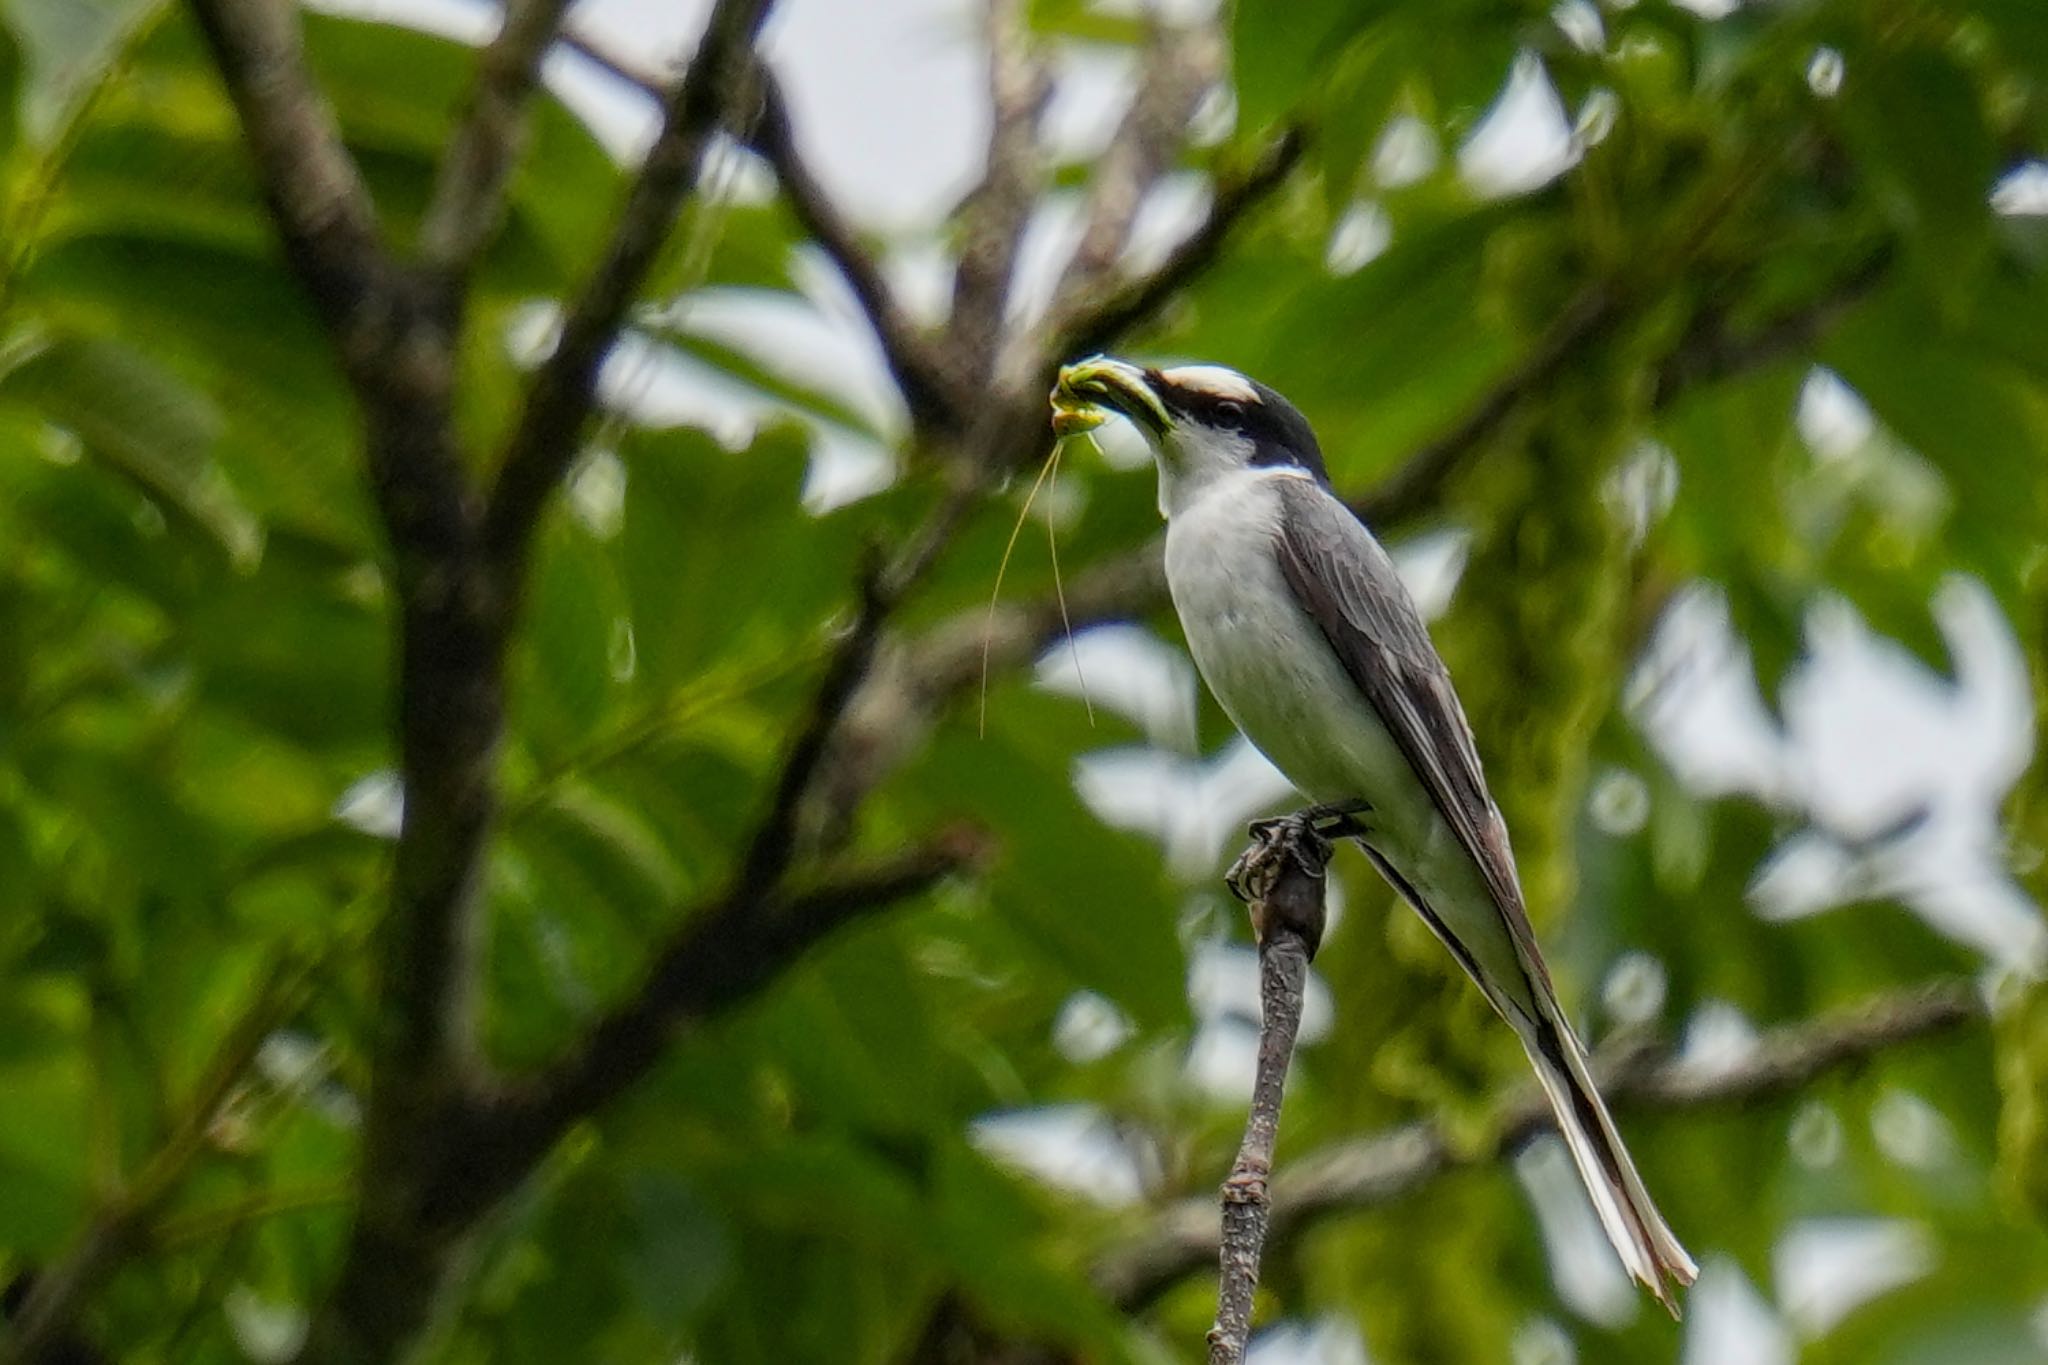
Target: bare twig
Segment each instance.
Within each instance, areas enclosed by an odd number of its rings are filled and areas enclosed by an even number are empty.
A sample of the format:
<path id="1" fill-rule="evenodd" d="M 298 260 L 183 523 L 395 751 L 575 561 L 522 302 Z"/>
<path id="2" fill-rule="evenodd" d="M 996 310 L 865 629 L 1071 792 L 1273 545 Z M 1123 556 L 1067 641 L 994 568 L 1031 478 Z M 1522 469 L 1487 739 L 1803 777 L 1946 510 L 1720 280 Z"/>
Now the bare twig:
<path id="1" fill-rule="evenodd" d="M 564 315 L 554 348 L 535 374 L 490 495 L 484 526 L 485 547 L 516 582 L 536 522 L 545 501 L 575 457 L 580 432 L 593 407 L 598 370 L 617 341 L 623 321 L 697 179 L 704 154 L 720 122 L 730 116 L 754 68 L 750 50 L 772 0 L 718 0 L 690 67 L 665 106 L 663 125 L 626 198 L 604 256 Z"/>
<path id="2" fill-rule="evenodd" d="M 1076 301 L 1073 311 L 1053 324 L 1047 359 L 1049 365 L 1098 351 L 1151 318 L 1164 304 L 1211 266 L 1240 220 L 1285 182 L 1305 151 L 1306 139 L 1299 129 L 1287 131 L 1263 149 L 1252 165 L 1237 175 L 1218 179 L 1208 211 L 1201 222 L 1150 274 L 1127 282 L 1101 298 Z"/>
<path id="3" fill-rule="evenodd" d="M 961 242 L 947 342 L 964 388 L 985 387 L 995 378 L 1003 320 L 1017 257 L 1045 171 L 1037 143 L 1037 122 L 1050 89 L 1046 70 L 1032 48 L 1023 0 L 986 0 L 992 120 L 983 178 L 963 205 Z"/>
<path id="4" fill-rule="evenodd" d="M 853 622 L 832 655 L 806 715 L 796 731 L 777 778 L 768 812 L 757 826 L 736 873 L 733 894 L 764 898 L 770 889 L 778 886 L 796 856 L 802 807 L 852 695 L 866 676 L 879 634 L 894 601 L 878 565 L 863 573 L 860 604 Z"/>
<path id="5" fill-rule="evenodd" d="M 929 340 L 899 305 L 877 261 L 816 179 L 797 149 L 793 127 L 779 81 L 762 65 L 762 106 L 750 139 L 755 149 L 769 162 L 800 226 L 834 262 L 859 302 L 881 346 L 883 355 L 919 429 L 939 432 L 952 431 L 963 425 L 959 405 L 949 387 L 948 371 Z"/>
<path id="6" fill-rule="evenodd" d="M 672 83 L 657 73 L 642 67 L 574 27 L 563 30 L 559 38 L 561 44 L 610 75 L 657 101 L 666 101 L 672 90 Z"/>
<path id="7" fill-rule="evenodd" d="M 570 0 L 508 0 L 498 34 L 480 55 L 468 104 L 439 167 L 433 193 L 420 230 L 419 254 L 429 270 L 451 286 L 466 274 L 498 225 L 506 188 L 522 146 L 527 105 L 538 81 L 541 60 L 554 38 Z"/>
<path id="8" fill-rule="evenodd" d="M 1704 1069 L 1661 1048 L 1630 1048 L 1595 1059 L 1600 1089 L 1618 1110 L 1674 1111 L 1723 1105 L 1751 1106 L 1794 1094 L 1831 1072 L 1853 1068 L 1906 1045 L 1950 1033 L 1986 1018 L 1984 999 L 1970 983 L 1941 982 L 1876 998 L 1865 1004 L 1768 1031 L 1745 1060 L 1731 1066 Z M 1542 1097 L 1521 1089 L 1503 1103 L 1489 1141 L 1460 1144 L 1434 1121 L 1420 1120 L 1301 1156 L 1272 1185 L 1272 1237 L 1292 1238 L 1323 1218 L 1378 1206 L 1408 1196 L 1447 1171 L 1493 1162 L 1516 1151 L 1550 1123 Z M 1216 1257 L 1219 1246 L 1212 1201 L 1192 1197 L 1162 1211 L 1150 1231 L 1098 1262 L 1093 1279 L 1104 1294 L 1127 1309 L 1141 1307 Z"/>
<path id="9" fill-rule="evenodd" d="M 1259 1271 L 1270 1220 L 1269 1190 L 1283 1094 L 1299 1028 L 1310 964 L 1319 946 L 1325 924 L 1325 873 L 1332 849 L 1305 821 L 1292 820 L 1255 827 L 1255 842 L 1232 871 L 1231 887 L 1247 891 L 1253 924 L 1258 932 L 1262 1015 L 1255 1080 L 1243 1140 L 1221 1192 L 1218 1311 L 1208 1337 L 1210 1365 L 1242 1365 L 1249 1338 Z"/>
<path id="10" fill-rule="evenodd" d="M 1139 86 L 1109 146 L 1098 163 L 1085 212 L 1082 237 L 1061 280 L 1054 307 L 1055 315 L 1072 312 L 1100 285 L 1120 259 L 1146 194 L 1171 165 L 1199 102 L 1219 77 L 1224 47 L 1213 26 L 1180 27 L 1154 19 L 1141 56 Z"/>

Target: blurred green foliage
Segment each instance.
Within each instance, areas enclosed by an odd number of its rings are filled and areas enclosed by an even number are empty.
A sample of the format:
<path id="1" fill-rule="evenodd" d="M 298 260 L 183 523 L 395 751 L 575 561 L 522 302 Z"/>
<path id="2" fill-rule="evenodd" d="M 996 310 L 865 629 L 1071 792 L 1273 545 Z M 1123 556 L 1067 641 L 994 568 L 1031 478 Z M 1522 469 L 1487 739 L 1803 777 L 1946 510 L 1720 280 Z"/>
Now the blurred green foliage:
<path id="1" fill-rule="evenodd" d="M 1294 120 L 1314 130 L 1312 163 L 1136 345 L 1235 364 L 1291 395 L 1319 426 L 1339 486 L 1362 492 L 1503 389 L 1515 404 L 1451 481 L 1430 521 L 1469 533 L 1469 565 L 1439 634 L 1475 720 L 1563 986 L 1600 1035 L 1599 982 L 1631 950 L 1662 962 L 1666 1030 L 1712 1000 L 1777 1023 L 1982 962 L 1890 905 L 1771 925 L 1745 908 L 1745 886 L 1795 812 L 1686 792 L 1622 713 L 1629 670 L 1681 586 L 1717 584 L 1772 699 L 1823 593 L 1946 670 L 1928 602 L 1947 574 L 1970 573 L 1998 599 L 2038 673 L 2048 461 L 2048 218 L 1993 214 L 1993 181 L 2048 146 L 2048 10 L 2037 0 L 1783 0 L 1710 21 L 1664 0 L 1587 7 L 1600 41 L 1575 45 L 1547 6 L 1511 0 L 1242 0 L 1230 22 L 1240 144 Z M 223 1047 L 264 1037 L 162 1209 L 88 1308 L 80 1330 L 120 1361 L 229 1361 L 277 1347 L 330 1281 L 347 1217 L 371 998 L 365 943 L 387 871 L 391 589 L 357 470 L 356 414 L 274 240 L 230 111 L 182 10 L 133 0 L 9 0 L 0 15 L 0 1274 L 57 1261 L 178 1134 Z M 681 1039 L 652 1082 L 576 1134 L 482 1234 L 468 1288 L 426 1348 L 431 1360 L 910 1361 L 947 1321 L 1102 1361 L 1184 1359 L 1211 1311 L 1200 1276 L 1132 1319 L 1094 1290 L 1087 1267 L 1165 1202 L 1212 1188 L 1241 1114 L 1187 1080 L 1189 951 L 1238 925 L 1207 875 L 1188 885 L 1145 840 L 1102 824 L 1073 790 L 1078 757 L 1145 737 L 1122 720 L 998 675 L 983 735 L 958 707 L 865 804 L 859 837 L 880 847 L 963 817 L 998 836 L 998 866 L 831 942 L 729 1023 Z M 871 541 L 899 542 L 940 494 L 940 471 L 907 459 L 895 488 L 818 517 L 803 510 L 804 429 L 772 426 L 745 448 L 614 420 L 577 477 L 595 482 L 547 527 L 517 655 L 503 826 L 490 861 L 486 1044 L 509 1070 L 541 1063 L 638 976 L 649 942 L 726 876 Z M 1691 1245 L 1770 1291 L 1777 1241 L 1791 1220 L 1836 1214 L 1907 1219 L 1930 1230 L 1931 1268 L 1799 1348 L 1812 1362 L 2041 1359 L 2047 1051 L 2036 993 L 1998 1031 L 1880 1060 L 1790 1103 L 1641 1118 L 1628 1126 L 1650 1184 Z M 1677 1336 L 1657 1315 L 1601 1324 L 1562 1308 L 1528 1202 L 1505 1170 L 1483 1169 L 1276 1246 L 1268 1276 L 1275 1313 L 1349 1315 L 1380 1362 L 1498 1360 L 1547 1317 L 1589 1362 L 1676 1359 Z M 1472 1133 L 1521 1062 L 1441 951 L 1352 864 L 1347 912 L 1321 961 L 1336 1024 L 1298 1060 L 1281 1157 L 1425 1113 Z M 562 297 L 600 247 L 622 172 L 566 110 L 544 101 L 470 315 L 462 420 L 485 450 L 516 409 L 521 369 L 503 338 L 537 301 Z M 473 59 L 465 48 L 397 28 L 308 15 L 311 57 L 397 240 L 410 241 Z M 1043 1187 L 969 1139 L 975 1118 L 1048 1103 L 1092 1105 L 1150 1171 L 1143 1201 L 1119 1207 Z M 1475 195 L 1455 162 L 1520 52 L 1540 57 L 1567 110 L 1592 110 L 1568 174 L 1512 198 Z M 694 210 L 662 284 L 793 293 L 801 230 L 775 204 Z M 1068 570 L 1136 549 L 1155 531 L 1149 474 L 1066 465 Z M 907 615 L 912 632 L 982 605 L 1017 503 L 991 498 Z M 813 418 L 859 428 L 830 385 L 650 323 L 648 335 Z M 1847 461 L 1819 460 L 1793 423 L 1802 381 L 1821 362 L 1856 389 L 1880 427 Z M 1872 1143 L 1872 1112 L 1901 1091 L 1933 1105 L 1953 1138 L 1936 1164 L 1904 1167 Z M 1130 1026 L 1106 1053 L 1077 1060 L 1054 1042 L 1061 1009 L 1085 989 Z M 1639 774 L 1651 805 L 1639 831 L 1609 833 L 1586 813 L 1597 775 Z M 1134 27 L 1074 2 L 1034 10 L 1043 42 L 1130 43 Z M 1339 219 L 1365 201 L 1391 234 L 1385 251 L 1339 279 L 1325 262 Z M 1611 490 L 1649 448 L 1677 490 L 1633 531 Z M 1397 185 L 1374 168 L 1391 119 L 1440 153 Z M 1817 1167 L 1787 1142 L 1795 1121 L 1835 1124 L 1844 1149 Z M 2044 794 L 2021 788 L 2015 845 L 2048 847 Z M 1046 592 L 1048 567 L 1026 552 L 1007 592 Z"/>

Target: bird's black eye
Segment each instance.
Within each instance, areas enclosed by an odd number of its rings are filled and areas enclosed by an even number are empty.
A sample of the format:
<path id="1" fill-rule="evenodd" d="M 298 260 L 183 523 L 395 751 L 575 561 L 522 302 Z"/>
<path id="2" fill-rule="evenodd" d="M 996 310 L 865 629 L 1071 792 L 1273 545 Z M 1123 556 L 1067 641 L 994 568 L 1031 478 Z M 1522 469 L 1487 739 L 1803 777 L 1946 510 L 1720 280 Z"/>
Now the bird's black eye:
<path id="1" fill-rule="evenodd" d="M 1216 424 L 1232 428 L 1241 427 L 1245 418 L 1245 408 L 1241 403 L 1231 400 L 1222 400 L 1215 405 L 1214 416 Z"/>

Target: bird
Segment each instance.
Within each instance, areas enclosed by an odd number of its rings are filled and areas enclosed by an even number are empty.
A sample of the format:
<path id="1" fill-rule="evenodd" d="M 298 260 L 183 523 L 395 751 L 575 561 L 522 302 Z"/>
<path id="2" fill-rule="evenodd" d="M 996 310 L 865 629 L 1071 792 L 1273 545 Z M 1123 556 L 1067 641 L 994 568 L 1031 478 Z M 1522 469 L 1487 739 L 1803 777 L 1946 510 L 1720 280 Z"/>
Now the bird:
<path id="1" fill-rule="evenodd" d="M 1446 666 L 1385 548 L 1332 489 L 1317 437 L 1306 418 L 1274 389 L 1225 366 L 1201 364 L 1154 369 L 1107 355 L 1061 366 L 1052 395 L 1052 429 L 1062 437 L 1122 417 L 1144 436 L 1156 460 L 1168 590 L 1199 673 L 1236 728 L 1313 804 L 1305 816 L 1358 844 L 1374 867 L 1423 920 L 1518 1036 L 1605 1232 L 1629 1274 L 1678 1317 L 1675 1288 L 1692 1284 L 1698 1270 L 1648 1193 L 1594 1082 L 1587 1055 L 1557 996 L 1528 916 L 1505 823 L 1488 789 L 1474 737 Z"/>

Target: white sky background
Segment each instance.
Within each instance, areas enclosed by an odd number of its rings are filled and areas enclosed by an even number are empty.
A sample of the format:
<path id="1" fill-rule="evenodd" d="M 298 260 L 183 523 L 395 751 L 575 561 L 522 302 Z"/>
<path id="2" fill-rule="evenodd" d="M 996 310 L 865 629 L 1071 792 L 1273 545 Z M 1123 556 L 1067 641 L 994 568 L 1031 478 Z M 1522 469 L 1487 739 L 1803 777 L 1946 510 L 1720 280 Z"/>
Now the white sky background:
<path id="1" fill-rule="evenodd" d="M 1758 694 L 1746 653 L 1711 590 L 1690 594 L 1664 625 L 1631 690 L 1631 708 L 1666 762 L 1699 792 L 1749 795 L 1776 810 L 1794 831 L 1758 873 L 1752 908 L 1774 919 L 1817 913 L 1856 893 L 1892 895 L 1983 956 L 1988 971 L 2038 970 L 2048 954 L 2040 913 L 2010 878 L 1996 805 L 2031 753 L 2032 719 L 2025 668 L 2009 629 L 1979 586 L 1958 579 L 1931 605 L 1958 666 L 1952 687 L 1832 600 L 1815 606 L 1807 662 L 1792 675 L 1776 718 Z M 975 0 L 781 0 L 765 43 L 788 88 L 798 138 L 823 183 L 853 219 L 899 244 L 889 261 L 913 303 L 936 308 L 945 283 L 934 227 L 977 175 L 988 118 Z M 1192 752 L 1196 679 L 1182 651 L 1136 626 L 1086 636 L 1080 649 L 1095 699 L 1138 716 L 1153 742 L 1084 759 L 1076 780 L 1104 819 L 1151 833 L 1191 881 L 1210 878 L 1247 815 L 1287 804 L 1287 783 L 1241 742 L 1210 756 Z M 1775 1285 L 1760 1290 L 1711 1245 L 1693 1246 L 1707 1267 L 1684 1328 L 1683 1365 L 1791 1361 L 1799 1337 L 1817 1335 L 1857 1302 L 1922 1273 L 1938 1253 L 1911 1224 L 1800 1223 L 1780 1245 Z M 887 434 L 901 420 L 871 339 L 829 268 L 803 273 L 810 304 L 763 309 L 732 298 L 690 301 L 689 325 L 844 379 L 845 397 Z M 1566 171 L 1612 121 L 1612 108 L 1566 109 L 1533 56 L 1504 71 L 1500 104 L 1456 153 L 1461 174 L 1483 194 L 1525 193 Z M 1517 1163 L 1567 1308 L 1592 1322 L 1623 1321 L 1639 1309 L 1560 1154 L 1538 1146 Z M 1121 1203 L 1144 1198 L 1148 1164 L 1092 1109 L 1067 1106 L 977 1124 L 983 1142 L 1055 1182 Z M 1237 1104 L 1248 1089 L 1257 990 L 1246 950 L 1217 942 L 1197 952 L 1191 988 L 1203 1025 L 1189 1053 L 1189 1080 Z M 696 422 L 738 442 L 772 408 L 710 372 L 639 356 L 608 376 L 610 390 L 662 420 Z M 694 41 L 707 0 L 582 0 L 574 15 L 582 31 L 648 70 L 670 69 Z M 1050 139 L 1069 156 L 1101 144 L 1120 111 L 1127 62 L 1101 51 L 1070 54 L 1048 124 Z M 648 101 L 559 52 L 548 67 L 551 83 L 626 158 L 654 129 Z M 1800 427 L 1817 459 L 1865 459 L 1877 438 L 1860 399 L 1820 373 L 1801 402 Z M 1258 1365 L 1361 1365 L 1368 1359 L 1355 1324 L 1327 1317 L 1268 1335 Z M 813 499 L 837 502 L 887 479 L 886 450 L 863 437 L 823 429 Z M 395 18 L 476 40 L 490 31 L 492 8 L 479 0 L 319 0 L 325 8 Z M 1453 595 L 1464 547 L 1455 535 L 1395 548 L 1421 599 L 1439 611 Z M 1747 1021 L 1725 1004 L 1690 1022 L 1687 1051 L 1705 1066 L 1739 1061 L 1755 1040 Z M 1125 1028 L 1107 1002 L 1079 997 L 1062 1020 L 1061 1043 L 1078 1056 L 1120 1046 Z M 1378 171 L 1390 183 L 1428 172 L 1441 153 L 1419 125 L 1385 139 Z M 1385 246 L 1385 223 L 1364 205 L 1332 242 L 1332 268 L 1355 269 Z M 1068 223 L 1054 207 L 1036 227 L 1024 269 L 1022 309 L 1056 266 Z M 2048 213 L 2048 168 L 2036 163 L 2009 175 L 1992 198 L 2001 213 Z M 1200 187 L 1180 182 L 1157 205 L 1137 254 L 1158 250 L 1200 204 Z M 1570 1333 L 1551 1319 L 1533 1319 L 1516 1343 L 1516 1361 L 1570 1361 Z M 1602 779 L 1595 814 L 1640 826 L 1640 777 L 1620 772 Z M 1602 45 L 1600 12 L 1586 0 L 1565 0 L 1556 18 L 1572 42 Z M 1625 975 L 1653 1016 L 1662 998 L 1661 966 L 1636 954 L 1615 970 Z M 1041 682 L 1072 691 L 1074 666 L 1064 646 L 1043 662 Z M 1819 94 L 1840 83 L 1840 57 L 1818 52 L 1809 75 Z M 1309 1043 L 1343 1014 L 1322 992 Z M 1706 19 L 1732 12 L 1739 0 L 1691 0 Z M 1916 811 L 1902 835 L 1872 839 Z M 757 173 L 741 192 L 765 192 Z"/>

